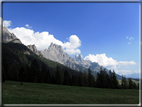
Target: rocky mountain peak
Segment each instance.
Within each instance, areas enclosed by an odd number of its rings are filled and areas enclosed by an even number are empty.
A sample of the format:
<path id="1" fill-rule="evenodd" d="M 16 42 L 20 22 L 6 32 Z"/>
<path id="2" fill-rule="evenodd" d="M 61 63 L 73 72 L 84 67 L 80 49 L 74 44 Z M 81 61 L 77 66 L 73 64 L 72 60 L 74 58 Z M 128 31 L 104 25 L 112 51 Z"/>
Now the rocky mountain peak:
<path id="1" fill-rule="evenodd" d="M 72 59 L 68 54 L 64 52 L 63 47 L 59 45 L 51 43 L 49 47 L 48 46 L 48 51 L 46 48 L 43 52 L 42 50 L 42 54 L 43 54 L 45 58 L 58 62 L 64 64 L 68 59 Z"/>
<path id="2" fill-rule="evenodd" d="M 19 43 L 22 44 L 22 43 L 14 34 L 9 32 L 7 28 L 8 27 L 3 26 L 3 42 L 6 43 L 11 42 L 15 43 Z"/>
<path id="3" fill-rule="evenodd" d="M 37 50 L 37 49 L 35 45 L 35 44 L 31 45 L 27 45 L 28 48 L 33 52 L 38 55 L 43 56 L 42 52 Z"/>
<path id="4" fill-rule="evenodd" d="M 79 62 L 83 62 L 84 60 L 82 56 L 82 55 L 79 54 L 78 56 L 77 53 L 73 59 L 74 59 L 74 60 Z"/>

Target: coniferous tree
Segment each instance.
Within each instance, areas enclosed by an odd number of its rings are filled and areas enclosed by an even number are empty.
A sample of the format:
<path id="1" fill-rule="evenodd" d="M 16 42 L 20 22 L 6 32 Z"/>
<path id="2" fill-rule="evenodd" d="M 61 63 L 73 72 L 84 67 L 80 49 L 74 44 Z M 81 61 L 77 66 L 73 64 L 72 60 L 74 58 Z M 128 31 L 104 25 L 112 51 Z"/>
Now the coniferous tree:
<path id="1" fill-rule="evenodd" d="M 39 82 L 41 83 L 45 83 L 47 78 L 46 77 L 46 68 L 45 64 L 42 64 L 42 68 L 41 71 L 39 75 Z"/>
<path id="2" fill-rule="evenodd" d="M 127 88 L 126 77 L 125 78 L 122 74 L 122 86 L 125 90 Z"/>
<path id="3" fill-rule="evenodd" d="M 111 88 L 113 88 L 113 76 L 111 70 L 109 70 L 109 81 L 108 79 L 110 87 Z"/>
<path id="4" fill-rule="evenodd" d="M 51 81 L 51 75 L 49 69 L 47 69 L 46 76 L 46 81 L 44 82 L 49 83 L 51 83 L 52 79 Z"/>
<path id="5" fill-rule="evenodd" d="M 55 79 L 56 83 L 57 84 L 62 84 L 63 80 L 63 74 L 59 66 L 57 64 L 55 76 L 56 81 Z"/>
<path id="6" fill-rule="evenodd" d="M 87 79 L 88 76 L 85 70 L 83 77 L 84 82 L 84 86 L 88 86 L 88 77 Z"/>
<path id="7" fill-rule="evenodd" d="M 72 74 L 71 85 L 73 86 L 77 86 L 78 84 L 77 76 L 73 75 Z"/>
<path id="8" fill-rule="evenodd" d="M 2 82 L 5 82 L 6 80 L 6 75 L 5 70 L 2 66 Z"/>
<path id="9" fill-rule="evenodd" d="M 19 79 L 21 83 L 21 85 L 24 83 L 22 83 L 24 80 L 24 74 L 25 70 L 24 67 L 21 67 L 20 71 L 19 72 Z"/>
<path id="10" fill-rule="evenodd" d="M 40 71 L 38 63 L 36 59 L 35 58 L 32 62 L 31 67 L 31 76 L 32 82 L 33 82 L 37 83 L 38 81 L 38 75 Z"/>
<path id="11" fill-rule="evenodd" d="M 70 77 L 70 76 L 67 70 L 65 69 L 63 82 L 64 85 L 70 85 L 70 80 L 71 82 Z"/>
<path id="12" fill-rule="evenodd" d="M 81 71 L 81 69 L 78 76 L 78 86 L 83 86 L 83 75 Z"/>
<path id="13" fill-rule="evenodd" d="M 56 81 L 55 76 L 56 75 L 52 74 L 51 79 L 51 84 L 56 84 Z"/>
<path id="14" fill-rule="evenodd" d="M 11 65 L 9 72 L 9 76 L 10 80 L 17 81 L 19 80 L 19 71 L 17 65 L 13 65 L 15 64 Z"/>
<path id="15" fill-rule="evenodd" d="M 88 83 L 89 87 L 93 87 L 94 83 L 93 85 L 94 82 L 94 78 L 90 69 L 89 67 L 88 72 Z"/>
<path id="16" fill-rule="evenodd" d="M 116 88 L 114 89 L 118 88 L 118 81 L 115 74 L 115 73 L 114 69 L 112 75 L 113 84 L 113 88 Z"/>
<path id="17" fill-rule="evenodd" d="M 131 78 L 128 78 L 129 84 L 129 89 L 133 89 L 134 87 L 133 88 L 133 83 Z"/>
<path id="18" fill-rule="evenodd" d="M 6 58 L 2 58 L 2 71 L 3 69 L 5 73 L 4 74 L 6 78 L 4 79 L 9 79 L 10 78 L 9 75 L 10 77 L 9 72 L 9 66 Z"/>

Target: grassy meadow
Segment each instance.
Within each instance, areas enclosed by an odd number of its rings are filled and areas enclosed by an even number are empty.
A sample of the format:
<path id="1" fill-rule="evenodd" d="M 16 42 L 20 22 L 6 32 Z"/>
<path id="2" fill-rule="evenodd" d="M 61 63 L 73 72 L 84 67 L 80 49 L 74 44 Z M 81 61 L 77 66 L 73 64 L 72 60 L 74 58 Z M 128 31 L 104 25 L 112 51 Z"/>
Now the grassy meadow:
<path id="1" fill-rule="evenodd" d="M 33 83 L 23 82 L 23 85 L 20 85 L 20 82 L 12 81 L 8 81 L 5 83 L 3 83 L 2 91 L 3 97 L 2 95 L 3 103 L 4 104 L 138 104 L 139 102 L 139 90 L 131 89 L 106 89 L 96 88 L 84 87 L 72 86 L 58 85 L 42 83 Z"/>

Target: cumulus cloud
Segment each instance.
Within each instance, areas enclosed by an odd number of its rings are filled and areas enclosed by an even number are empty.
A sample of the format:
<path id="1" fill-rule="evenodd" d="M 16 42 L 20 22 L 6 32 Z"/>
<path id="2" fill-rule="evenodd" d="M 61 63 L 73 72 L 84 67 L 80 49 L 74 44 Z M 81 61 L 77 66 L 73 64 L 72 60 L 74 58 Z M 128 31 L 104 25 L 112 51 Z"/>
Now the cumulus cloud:
<path id="1" fill-rule="evenodd" d="M 79 38 L 75 35 L 71 35 L 69 38 L 69 42 L 64 42 L 64 43 L 61 41 L 55 38 L 53 35 L 49 34 L 50 33 L 46 31 L 42 32 L 33 32 L 35 31 L 30 29 L 30 28 L 21 27 L 17 27 L 13 29 L 9 28 L 8 30 L 12 33 L 13 33 L 21 40 L 23 44 L 27 45 L 31 44 L 35 44 L 38 50 L 41 50 L 48 49 L 48 48 L 52 42 L 53 43 L 59 45 L 60 45 L 64 48 L 65 52 L 69 54 L 69 55 L 78 54 L 82 52 L 78 49 L 81 45 L 81 42 Z M 26 27 L 29 27 L 28 23 L 27 25 L 26 23 Z"/>
<path id="2" fill-rule="evenodd" d="M 93 62 L 97 62 L 101 65 L 108 68 L 109 69 L 117 69 L 118 65 L 119 67 L 122 66 L 130 65 L 134 65 L 137 64 L 133 61 L 128 61 L 130 62 L 126 61 L 120 61 L 114 60 L 114 59 L 110 57 L 108 58 L 105 53 L 101 54 L 98 54 L 94 55 L 90 54 L 83 59 L 88 60 L 89 60 Z"/>
<path id="3" fill-rule="evenodd" d="M 129 40 L 128 44 L 131 44 L 131 41 L 135 38 L 131 37 L 133 36 L 129 37 L 128 36 L 125 38 Z"/>
<path id="4" fill-rule="evenodd" d="M 29 26 L 29 24 L 24 25 L 28 28 L 32 28 L 33 27 Z"/>
<path id="5" fill-rule="evenodd" d="M 10 25 L 11 27 L 12 22 L 10 21 L 4 20 L 3 22 L 3 26 L 9 27 Z"/>
<path id="6" fill-rule="evenodd" d="M 82 52 L 78 49 L 77 48 L 81 46 L 81 42 L 79 38 L 75 35 L 71 35 L 69 38 L 69 42 L 64 43 L 63 47 L 65 48 L 65 52 L 69 53 L 70 54 L 80 53 L 79 54 Z"/>

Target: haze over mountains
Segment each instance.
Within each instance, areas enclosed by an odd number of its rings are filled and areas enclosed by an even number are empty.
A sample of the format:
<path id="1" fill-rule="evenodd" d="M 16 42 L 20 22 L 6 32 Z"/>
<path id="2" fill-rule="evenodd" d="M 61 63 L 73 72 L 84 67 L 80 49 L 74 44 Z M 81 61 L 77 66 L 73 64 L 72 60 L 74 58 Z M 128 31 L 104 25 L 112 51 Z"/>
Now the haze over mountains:
<path id="1" fill-rule="evenodd" d="M 73 59 L 71 56 L 64 52 L 63 47 L 59 45 L 51 43 L 51 45 L 47 48 L 49 49 L 44 49 L 44 51 L 38 51 L 35 45 L 34 44 L 32 45 L 27 45 L 28 48 L 36 54 L 38 55 L 46 58 L 53 61 L 58 62 L 66 66 L 78 71 L 81 70 L 82 72 L 86 71 L 86 73 L 88 68 L 90 68 L 91 69 L 93 74 L 96 75 L 100 70 L 100 65 L 98 63 L 89 61 L 90 60 L 84 60 L 81 55 L 75 55 L 75 56 Z M 22 42 L 12 33 L 10 33 L 6 27 L 3 27 L 3 42 L 7 43 L 8 42 L 18 43 L 22 44 Z M 121 76 L 117 74 L 116 75 L 118 79 L 121 79 Z M 105 70 L 108 72 L 108 69 Z"/>

